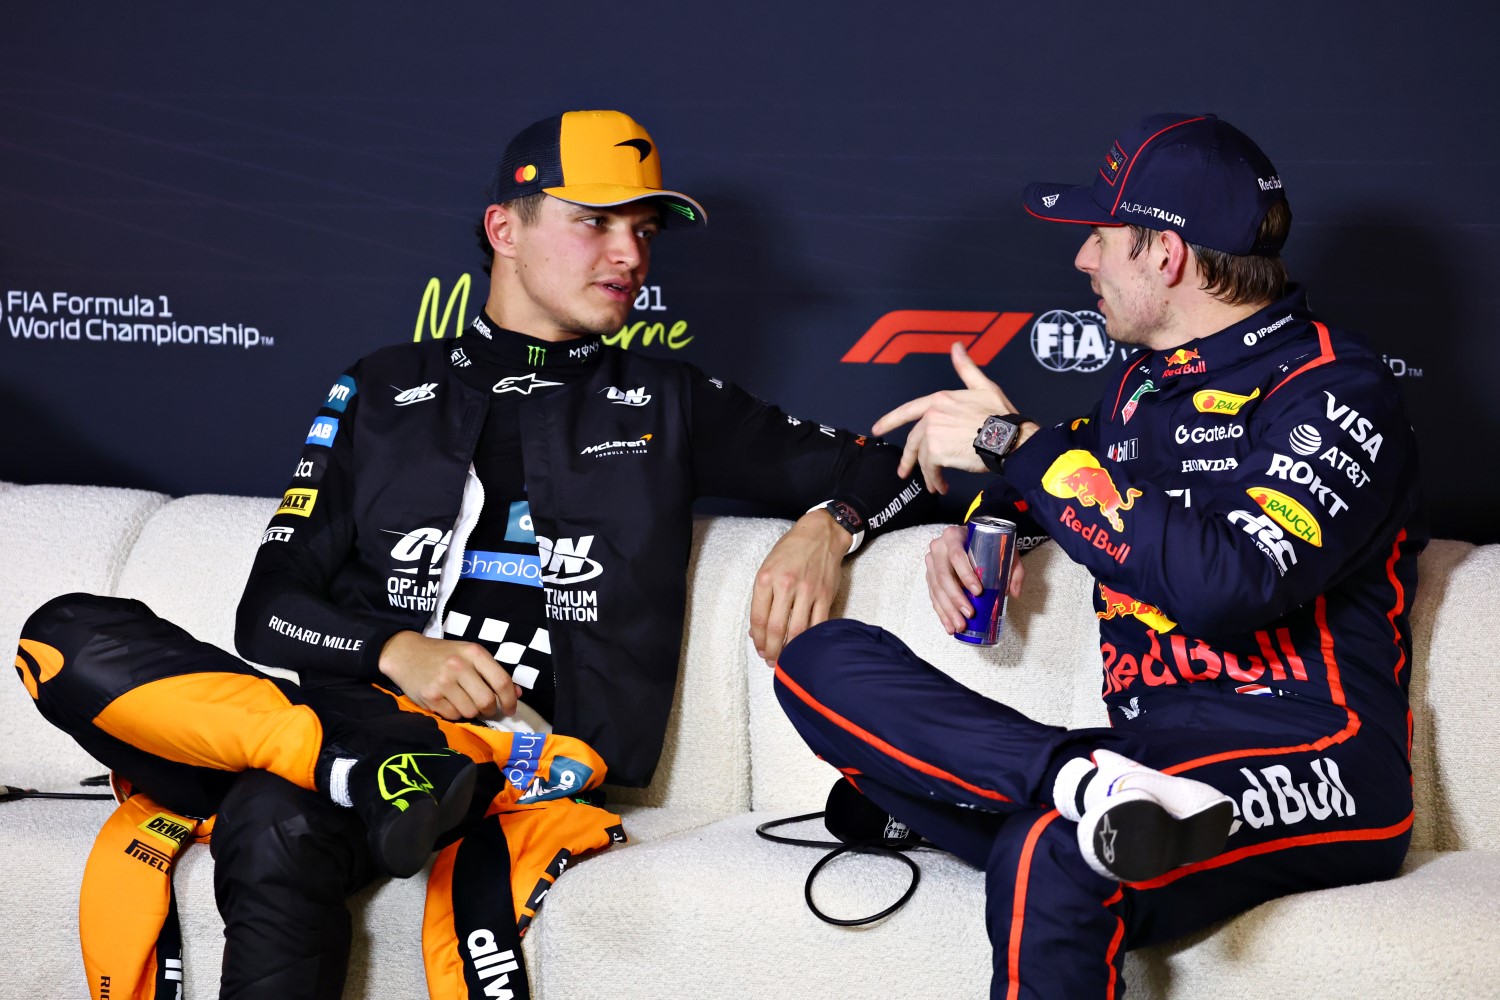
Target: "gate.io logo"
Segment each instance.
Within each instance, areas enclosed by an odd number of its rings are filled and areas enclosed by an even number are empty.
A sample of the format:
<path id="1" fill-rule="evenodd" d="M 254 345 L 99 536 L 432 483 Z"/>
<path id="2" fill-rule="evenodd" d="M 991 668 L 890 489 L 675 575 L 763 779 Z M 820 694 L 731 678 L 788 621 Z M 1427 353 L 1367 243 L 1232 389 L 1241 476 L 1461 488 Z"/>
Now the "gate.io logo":
<path id="1" fill-rule="evenodd" d="M 1106 335 L 1104 317 L 1098 313 L 1086 310 L 1079 311 L 1051 310 L 1042 314 L 1031 327 L 1031 344 L 1035 358 L 1044 367 L 1057 372 L 1091 373 L 1102 369 L 1114 356 L 1116 346 Z"/>

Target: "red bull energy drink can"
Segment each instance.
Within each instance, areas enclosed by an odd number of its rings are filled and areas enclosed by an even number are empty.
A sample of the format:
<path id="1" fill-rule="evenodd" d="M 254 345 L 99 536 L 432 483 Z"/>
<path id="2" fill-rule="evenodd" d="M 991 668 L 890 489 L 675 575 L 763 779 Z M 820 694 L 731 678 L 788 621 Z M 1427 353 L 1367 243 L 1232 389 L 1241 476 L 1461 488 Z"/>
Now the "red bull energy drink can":
<path id="1" fill-rule="evenodd" d="M 967 524 L 966 550 L 983 587 L 982 595 L 968 597 L 975 608 L 966 628 L 954 635 L 955 639 L 977 645 L 993 645 L 998 642 L 1002 631 L 1004 607 L 1015 549 L 1016 524 L 1008 520 L 987 516 L 975 516 Z"/>

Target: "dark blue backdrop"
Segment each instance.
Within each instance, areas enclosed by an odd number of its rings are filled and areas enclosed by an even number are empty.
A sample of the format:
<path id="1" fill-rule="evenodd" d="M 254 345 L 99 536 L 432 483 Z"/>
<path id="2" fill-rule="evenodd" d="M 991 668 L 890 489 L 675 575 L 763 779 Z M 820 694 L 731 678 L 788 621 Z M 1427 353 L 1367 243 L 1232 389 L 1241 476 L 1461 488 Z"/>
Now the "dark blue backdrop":
<path id="1" fill-rule="evenodd" d="M 662 239 L 632 349 L 672 352 L 808 417 L 863 428 L 894 403 L 954 381 L 944 356 L 916 353 L 894 363 L 841 361 L 881 317 L 899 309 L 978 314 L 956 319 L 975 331 L 995 314 L 1018 331 L 987 367 L 1029 414 L 1056 420 L 1090 403 L 1114 366 L 1033 351 L 1033 324 L 1048 311 L 1089 309 L 1093 297 L 1070 263 L 1081 232 L 1029 221 L 1017 204 L 1024 181 L 1085 179 L 1118 129 L 1151 110 L 1215 111 L 1255 136 L 1276 162 L 1297 215 L 1287 259 L 1327 319 L 1368 332 L 1399 372 L 1419 438 L 1437 535 L 1496 542 L 1495 416 L 1497 228 L 1496 80 L 1489 61 L 1500 18 L 1477 5 L 1296 3 L 1093 5 L 764 3 L 737 7 L 688 2 L 530 4 L 493 0 L 439 4 L 28 5 L 10 12 L 0 51 L 0 421 L 0 479 L 268 495 L 283 489 L 313 411 L 340 368 L 377 345 L 433 333 L 419 313 L 429 286 L 438 318 L 457 287 L 447 336 L 482 303 L 486 287 L 471 233 L 500 146 L 520 126 L 561 109 L 618 106 L 641 118 L 663 149 L 668 182 L 699 197 L 712 214 L 708 231 Z M 88 340 L 144 306 L 223 344 L 161 345 Z M 654 323 L 677 344 L 642 347 Z"/>

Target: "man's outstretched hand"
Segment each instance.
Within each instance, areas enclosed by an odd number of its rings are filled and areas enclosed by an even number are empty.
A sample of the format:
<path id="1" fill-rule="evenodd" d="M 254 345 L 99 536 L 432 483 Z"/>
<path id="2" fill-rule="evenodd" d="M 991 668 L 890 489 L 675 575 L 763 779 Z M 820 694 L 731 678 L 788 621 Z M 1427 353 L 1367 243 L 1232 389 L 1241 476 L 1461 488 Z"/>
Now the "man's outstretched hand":
<path id="1" fill-rule="evenodd" d="M 898 473 L 907 476 L 915 465 L 920 467 L 928 490 L 938 493 L 947 493 L 947 484 L 942 472 L 944 468 L 984 473 L 985 467 L 972 445 L 987 416 L 1012 414 L 1018 412 L 1000 387 L 983 374 L 960 343 L 954 342 L 950 352 L 954 368 L 966 388 L 940 391 L 907 402 L 882 416 L 872 428 L 875 435 L 883 435 L 908 423 L 917 422 L 908 435 Z M 1022 430 L 1023 440 L 1036 427 L 1028 423 Z"/>

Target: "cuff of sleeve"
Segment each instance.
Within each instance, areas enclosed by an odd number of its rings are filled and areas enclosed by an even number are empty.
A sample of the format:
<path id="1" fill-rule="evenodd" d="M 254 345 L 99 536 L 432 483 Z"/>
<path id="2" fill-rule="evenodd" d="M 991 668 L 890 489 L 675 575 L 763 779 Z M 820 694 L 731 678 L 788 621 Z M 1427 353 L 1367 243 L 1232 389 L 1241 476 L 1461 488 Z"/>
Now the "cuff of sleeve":
<path id="1" fill-rule="evenodd" d="M 867 515 L 860 505 L 846 497 L 835 497 L 809 508 L 805 513 L 826 508 L 841 526 L 850 531 L 852 538 L 851 544 L 845 555 L 852 555 L 862 544 L 868 531 L 864 526 L 867 522 Z M 850 526 L 832 512 L 831 506 L 836 503 L 841 503 L 846 505 L 858 515 L 861 527 L 857 530 L 850 530 Z"/>
<path id="2" fill-rule="evenodd" d="M 1070 433 L 1061 426 L 1041 428 L 1005 459 L 1004 479 L 1019 490 L 1025 491 L 1040 484 L 1042 476 L 1050 465 L 1070 445 Z"/>
<path id="3" fill-rule="evenodd" d="M 379 665 L 380 656 L 387 641 L 398 632 L 404 630 L 400 625 L 381 623 L 373 626 L 371 633 L 362 652 L 361 667 L 364 674 L 370 680 L 379 682 L 389 687 L 394 687 L 393 683 L 380 672 Z"/>

